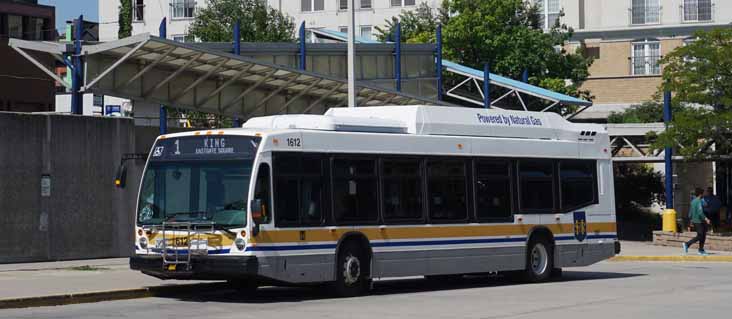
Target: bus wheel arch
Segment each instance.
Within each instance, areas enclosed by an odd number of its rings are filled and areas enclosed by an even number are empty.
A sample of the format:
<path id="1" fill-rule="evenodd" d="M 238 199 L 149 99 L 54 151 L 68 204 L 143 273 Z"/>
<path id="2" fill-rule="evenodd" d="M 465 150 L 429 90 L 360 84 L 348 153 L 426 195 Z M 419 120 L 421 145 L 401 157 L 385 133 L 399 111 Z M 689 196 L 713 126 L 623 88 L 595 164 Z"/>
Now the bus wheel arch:
<path id="1" fill-rule="evenodd" d="M 555 239 L 553 234 L 547 227 L 537 226 L 530 231 L 527 238 L 526 249 L 526 262 L 524 274 L 524 280 L 531 282 L 543 282 L 549 280 L 556 271 L 554 268 L 555 248 Z"/>
<path id="2" fill-rule="evenodd" d="M 359 232 L 350 232 L 343 235 L 338 242 L 336 247 L 335 270 L 334 290 L 337 295 L 347 297 L 356 296 L 364 294 L 370 289 L 371 283 L 371 266 L 373 258 L 373 254 L 370 243 L 365 235 Z"/>

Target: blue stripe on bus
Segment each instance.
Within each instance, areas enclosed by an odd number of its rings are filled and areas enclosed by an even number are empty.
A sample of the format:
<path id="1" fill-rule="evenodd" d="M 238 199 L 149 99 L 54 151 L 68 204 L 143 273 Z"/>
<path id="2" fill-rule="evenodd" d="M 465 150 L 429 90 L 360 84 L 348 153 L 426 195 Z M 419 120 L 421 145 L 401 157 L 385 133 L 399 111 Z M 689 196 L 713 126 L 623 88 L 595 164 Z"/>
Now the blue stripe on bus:
<path id="1" fill-rule="evenodd" d="M 388 247 L 411 246 L 449 245 L 466 244 L 489 243 L 522 242 L 526 241 L 527 237 L 518 237 L 516 238 L 501 238 L 479 239 L 447 240 L 415 241 L 385 242 L 377 242 L 371 243 L 372 247 Z M 270 246 L 250 246 L 246 247 L 245 251 L 274 251 L 297 250 L 336 249 L 336 244 L 313 244 L 311 245 L 292 245 Z M 589 235 L 587 239 L 599 239 L 603 238 L 610 239 L 616 239 L 617 235 Z M 557 236 L 554 240 L 576 240 L 574 236 Z"/>

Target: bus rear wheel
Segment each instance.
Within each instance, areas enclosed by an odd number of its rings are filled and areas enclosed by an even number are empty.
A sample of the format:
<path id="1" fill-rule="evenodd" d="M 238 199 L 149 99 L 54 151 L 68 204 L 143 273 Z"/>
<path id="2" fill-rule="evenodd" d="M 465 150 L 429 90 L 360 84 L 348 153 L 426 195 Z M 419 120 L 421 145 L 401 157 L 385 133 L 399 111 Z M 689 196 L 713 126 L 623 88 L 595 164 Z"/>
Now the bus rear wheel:
<path id="1" fill-rule="evenodd" d="M 345 242 L 343 247 L 338 254 L 336 266 L 336 280 L 334 283 L 334 290 L 337 295 L 343 297 L 350 297 L 362 295 L 368 292 L 370 286 L 369 269 L 370 261 L 368 255 L 362 247 L 354 241 Z"/>
<path id="2" fill-rule="evenodd" d="M 553 265 L 553 250 L 551 245 L 548 240 L 543 237 L 538 237 L 531 240 L 528 246 L 527 254 L 526 267 L 524 274 L 524 277 L 526 281 L 534 283 L 547 281 L 551 276 L 554 268 Z"/>

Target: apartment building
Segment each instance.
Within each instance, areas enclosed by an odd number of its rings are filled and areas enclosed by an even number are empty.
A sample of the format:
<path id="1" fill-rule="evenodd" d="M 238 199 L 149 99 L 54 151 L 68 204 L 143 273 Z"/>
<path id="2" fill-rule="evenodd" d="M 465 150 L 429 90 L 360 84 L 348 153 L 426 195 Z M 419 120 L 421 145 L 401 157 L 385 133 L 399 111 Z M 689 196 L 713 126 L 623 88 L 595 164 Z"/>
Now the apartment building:
<path id="1" fill-rule="evenodd" d="M 206 6 L 206 0 L 132 0 L 133 14 L 133 34 L 146 33 L 157 34 L 160 22 L 167 16 L 167 32 L 168 38 L 185 42 L 187 29 L 193 19 L 197 9 Z M 304 21 L 307 28 L 325 28 L 334 30 L 347 31 L 348 19 L 348 13 L 347 9 L 349 0 L 262 0 L 267 2 L 270 6 L 283 12 L 293 17 L 297 25 Z M 357 35 L 367 38 L 375 38 L 375 26 L 383 26 L 386 20 L 397 15 L 403 10 L 410 10 L 422 3 L 426 3 L 432 7 L 437 7 L 443 0 L 355 0 L 356 6 L 356 17 Z M 117 39 L 117 23 L 119 2 L 99 0 L 100 36 L 102 42 Z"/>
<path id="2" fill-rule="evenodd" d="M 547 0 L 552 8 L 558 7 L 566 13 L 561 22 L 573 27 L 575 32 L 568 48 L 573 49 L 581 45 L 585 46 L 587 54 L 596 58 L 590 69 L 590 78 L 583 84 L 584 88 L 591 90 L 596 97 L 594 107 L 581 117 L 596 118 L 606 117 L 610 111 L 619 111 L 630 105 L 649 100 L 661 84 L 661 75 L 663 67 L 658 60 L 676 48 L 694 40 L 694 32 L 701 30 L 709 30 L 721 27 L 729 27 L 732 20 L 732 1 L 726 0 Z"/>

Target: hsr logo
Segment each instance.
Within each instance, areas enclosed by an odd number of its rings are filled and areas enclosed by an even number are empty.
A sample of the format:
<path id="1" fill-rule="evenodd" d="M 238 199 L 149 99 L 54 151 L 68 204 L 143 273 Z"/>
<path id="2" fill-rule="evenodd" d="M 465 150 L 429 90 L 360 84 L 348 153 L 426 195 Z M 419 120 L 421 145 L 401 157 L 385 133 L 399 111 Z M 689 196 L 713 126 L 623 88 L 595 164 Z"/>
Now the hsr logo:
<path id="1" fill-rule="evenodd" d="M 587 231 L 586 212 L 574 212 L 574 235 L 576 239 L 580 242 L 586 239 L 587 235 Z"/>

